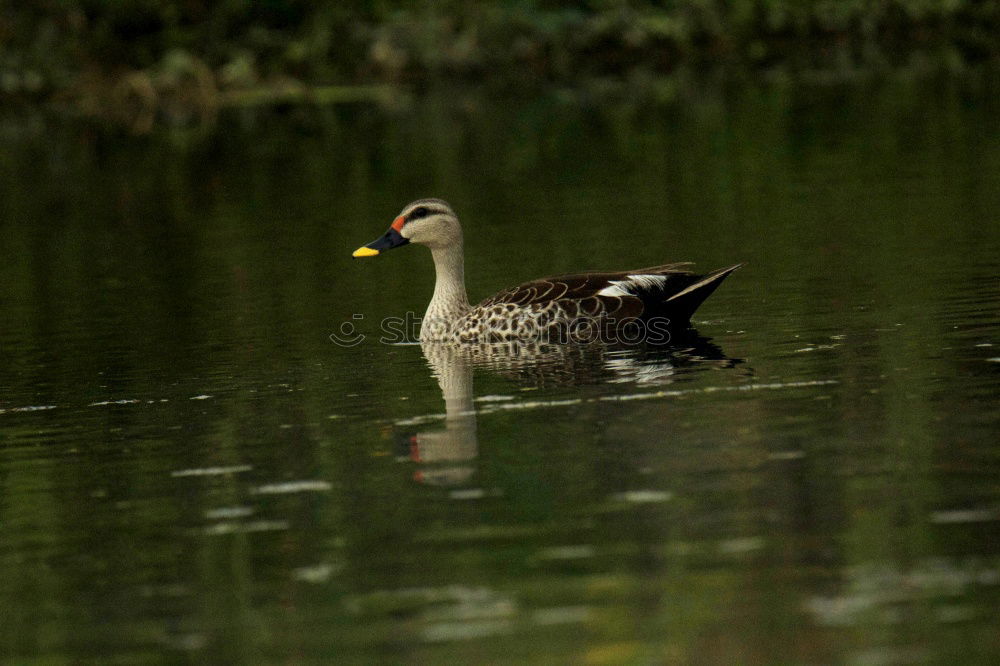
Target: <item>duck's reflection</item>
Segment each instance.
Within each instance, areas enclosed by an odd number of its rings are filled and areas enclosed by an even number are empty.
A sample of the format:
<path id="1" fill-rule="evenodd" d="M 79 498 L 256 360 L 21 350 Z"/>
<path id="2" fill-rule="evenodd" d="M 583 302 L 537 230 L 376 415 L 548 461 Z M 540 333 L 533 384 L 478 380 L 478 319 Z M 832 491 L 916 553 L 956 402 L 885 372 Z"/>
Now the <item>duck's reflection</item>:
<path id="1" fill-rule="evenodd" d="M 443 343 L 421 343 L 422 351 L 440 387 L 445 403 L 445 421 L 443 429 L 430 430 L 410 435 L 406 438 L 409 458 L 420 465 L 414 476 L 415 480 L 425 484 L 447 486 L 462 484 L 470 478 L 475 470 L 473 463 L 478 453 L 477 434 L 473 387 L 473 364 L 459 345 Z"/>
<path id="2" fill-rule="evenodd" d="M 737 366 L 742 361 L 727 357 L 718 346 L 692 331 L 670 346 L 614 347 L 603 345 L 557 345 L 516 342 L 463 345 L 425 342 L 421 344 L 423 354 L 440 387 L 445 403 L 445 425 L 415 433 L 401 433 L 402 458 L 419 464 L 413 476 L 420 483 L 442 486 L 454 486 L 467 483 L 474 473 L 478 447 L 473 372 L 474 368 L 484 368 L 513 380 L 520 385 L 536 388 L 558 385 L 611 384 L 657 385 L 671 383 L 694 368 L 714 367 L 727 368 Z"/>

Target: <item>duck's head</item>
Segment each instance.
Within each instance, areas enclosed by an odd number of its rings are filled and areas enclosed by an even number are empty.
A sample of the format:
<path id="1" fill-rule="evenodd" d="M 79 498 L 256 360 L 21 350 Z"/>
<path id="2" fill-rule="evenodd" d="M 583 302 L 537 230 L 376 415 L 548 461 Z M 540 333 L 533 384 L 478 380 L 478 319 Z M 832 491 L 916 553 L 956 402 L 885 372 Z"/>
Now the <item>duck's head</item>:
<path id="1" fill-rule="evenodd" d="M 376 240 L 355 250 L 352 256 L 356 258 L 375 256 L 384 251 L 410 243 L 422 244 L 432 248 L 445 248 L 462 244 L 462 234 L 458 219 L 447 202 L 439 199 L 420 199 L 407 205 L 394 220 L 385 234 Z"/>

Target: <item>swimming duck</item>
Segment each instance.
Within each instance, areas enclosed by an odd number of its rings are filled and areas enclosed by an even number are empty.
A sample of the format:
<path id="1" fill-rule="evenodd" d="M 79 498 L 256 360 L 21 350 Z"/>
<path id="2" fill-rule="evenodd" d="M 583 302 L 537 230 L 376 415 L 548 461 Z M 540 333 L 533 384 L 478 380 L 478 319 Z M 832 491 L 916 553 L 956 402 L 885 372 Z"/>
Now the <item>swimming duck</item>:
<path id="1" fill-rule="evenodd" d="M 371 257 L 412 242 L 430 247 L 436 271 L 436 281 L 433 295 L 421 323 L 420 341 L 481 342 L 524 340 L 557 342 L 610 340 L 632 342 L 669 342 L 669 330 L 687 325 L 695 310 L 739 264 L 698 275 L 685 269 L 691 263 L 675 263 L 625 271 L 581 273 L 543 278 L 504 290 L 474 306 L 468 301 L 464 281 L 463 235 L 459 221 L 449 204 L 439 198 L 419 199 L 405 206 L 382 237 L 355 250 L 352 257 Z"/>

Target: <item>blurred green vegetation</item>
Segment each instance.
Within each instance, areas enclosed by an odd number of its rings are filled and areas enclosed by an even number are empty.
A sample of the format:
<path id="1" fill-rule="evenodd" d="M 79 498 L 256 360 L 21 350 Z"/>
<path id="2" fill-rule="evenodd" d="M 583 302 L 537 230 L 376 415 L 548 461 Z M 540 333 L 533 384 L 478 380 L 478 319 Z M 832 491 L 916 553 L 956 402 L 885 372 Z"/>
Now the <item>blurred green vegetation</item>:
<path id="1" fill-rule="evenodd" d="M 241 0 L 169 2 L 165 0 L 44 0 L 6 5 L 0 14 L 0 97 L 37 100 L 54 98 L 93 114 L 123 114 L 130 118 L 154 112 L 181 118 L 231 104 L 255 104 L 306 99 L 319 87 L 321 101 L 358 98 L 358 86 L 389 83 L 418 86 L 439 78 L 470 80 L 503 87 L 568 84 L 595 77 L 658 76 L 686 67 L 725 66 L 740 71 L 768 70 L 794 75 L 832 73 L 843 77 L 859 70 L 876 71 L 908 64 L 917 54 L 934 54 L 934 61 L 952 69 L 996 59 L 1000 53 L 1000 0 L 611 0 L 510 0 L 503 2 L 356 0 L 316 3 L 299 0 Z"/>

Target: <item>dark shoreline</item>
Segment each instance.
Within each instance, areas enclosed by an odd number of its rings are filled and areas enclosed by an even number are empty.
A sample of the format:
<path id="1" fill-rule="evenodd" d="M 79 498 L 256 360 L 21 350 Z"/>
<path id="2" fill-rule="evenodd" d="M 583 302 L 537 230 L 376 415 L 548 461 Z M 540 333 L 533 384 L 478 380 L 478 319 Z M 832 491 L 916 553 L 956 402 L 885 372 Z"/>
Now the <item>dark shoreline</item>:
<path id="1" fill-rule="evenodd" d="M 268 3 L 269 10 L 202 7 L 198 2 L 181 9 L 154 2 L 114 8 L 71 2 L 47 11 L 12 9 L 0 18 L 0 36 L 6 36 L 5 52 L 0 57 L 0 101 L 29 105 L 44 104 L 127 126 L 141 134 L 162 121 L 169 125 L 197 123 L 225 108 L 250 106 L 321 105 L 360 101 L 393 104 L 395 97 L 445 84 L 482 86 L 493 93 L 515 94 L 556 88 L 598 95 L 622 89 L 653 90 L 653 96 L 670 97 L 674 81 L 720 75 L 724 78 L 835 84 L 857 79 L 893 76 L 900 71 L 957 73 L 1000 64 L 1000 3 L 959 1 L 942 10 L 914 0 L 885 0 L 880 3 L 752 0 L 717 7 L 710 3 L 679 0 L 665 10 L 640 1 L 613 8 L 541 3 L 481 7 L 442 3 L 418 12 L 405 3 L 377 10 L 364 3 L 310 8 L 286 2 Z"/>

